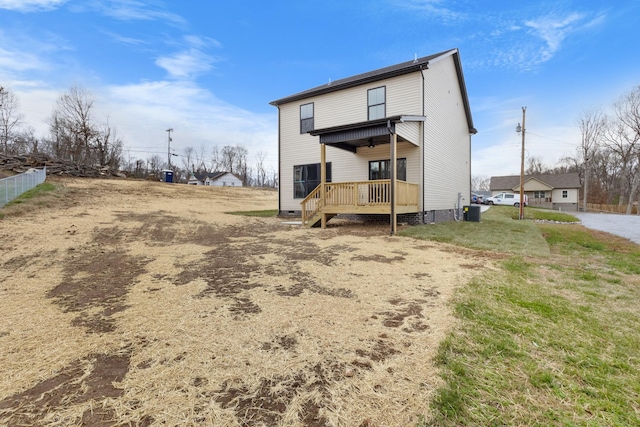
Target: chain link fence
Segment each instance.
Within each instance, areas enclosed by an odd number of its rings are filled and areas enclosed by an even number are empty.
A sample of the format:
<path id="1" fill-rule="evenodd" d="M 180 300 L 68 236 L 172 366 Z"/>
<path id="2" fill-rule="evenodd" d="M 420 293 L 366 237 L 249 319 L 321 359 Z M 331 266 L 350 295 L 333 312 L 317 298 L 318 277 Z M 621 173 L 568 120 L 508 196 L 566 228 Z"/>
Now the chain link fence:
<path id="1" fill-rule="evenodd" d="M 32 169 L 24 173 L 11 177 L 0 179 L 0 208 L 18 197 L 25 192 L 33 188 L 42 183 L 46 180 L 46 166 L 42 169 Z"/>

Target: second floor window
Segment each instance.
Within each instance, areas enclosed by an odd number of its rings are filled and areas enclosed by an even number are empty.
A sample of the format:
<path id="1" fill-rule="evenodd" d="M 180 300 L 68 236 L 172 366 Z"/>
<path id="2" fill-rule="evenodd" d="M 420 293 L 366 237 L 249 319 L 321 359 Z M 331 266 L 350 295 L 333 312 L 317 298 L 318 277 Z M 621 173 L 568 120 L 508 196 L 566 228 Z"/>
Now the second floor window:
<path id="1" fill-rule="evenodd" d="M 300 133 L 303 134 L 315 129 L 314 128 L 314 103 L 309 103 L 300 106 Z"/>
<path id="2" fill-rule="evenodd" d="M 368 90 L 368 120 L 373 120 L 382 118 L 386 117 L 386 91 L 384 86 L 377 88 Z"/>

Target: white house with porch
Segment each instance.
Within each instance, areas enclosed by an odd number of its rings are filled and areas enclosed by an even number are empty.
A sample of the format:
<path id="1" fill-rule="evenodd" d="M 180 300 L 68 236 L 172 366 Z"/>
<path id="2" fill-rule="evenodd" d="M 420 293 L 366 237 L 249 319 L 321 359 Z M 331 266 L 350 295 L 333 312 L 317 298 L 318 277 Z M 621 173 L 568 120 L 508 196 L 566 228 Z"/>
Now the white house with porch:
<path id="1" fill-rule="evenodd" d="M 578 211 L 579 205 L 579 198 L 581 186 L 580 178 L 578 173 L 562 173 L 558 174 L 547 174 L 525 175 L 524 178 L 523 192 L 528 196 L 529 206 L 570 211 Z M 520 175 L 516 176 L 497 176 L 491 177 L 490 184 L 490 189 L 493 195 L 504 191 L 520 193 Z"/>
<path id="2" fill-rule="evenodd" d="M 300 215 L 307 226 L 325 225 L 335 215 L 382 216 L 390 221 L 392 234 L 399 219 L 411 223 L 428 223 L 455 219 L 461 204 L 470 204 L 471 158 L 471 136 L 475 133 L 458 49 L 447 51 L 335 81 L 271 102 L 279 111 L 279 212 L 281 216 Z"/>
<path id="3" fill-rule="evenodd" d="M 211 173 L 192 173 L 188 181 L 188 184 L 193 185 L 216 186 L 221 186 L 242 187 L 244 182 L 234 174 L 229 172 L 213 172 Z"/>

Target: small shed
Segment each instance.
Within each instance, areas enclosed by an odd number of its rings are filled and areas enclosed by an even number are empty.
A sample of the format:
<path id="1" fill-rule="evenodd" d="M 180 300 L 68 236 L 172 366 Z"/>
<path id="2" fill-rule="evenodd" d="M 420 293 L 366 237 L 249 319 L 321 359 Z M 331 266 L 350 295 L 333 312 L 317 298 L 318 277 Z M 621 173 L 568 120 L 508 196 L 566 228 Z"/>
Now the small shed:
<path id="1" fill-rule="evenodd" d="M 174 172 L 171 170 L 166 169 L 162 171 L 162 181 L 165 182 L 169 183 L 173 183 Z"/>

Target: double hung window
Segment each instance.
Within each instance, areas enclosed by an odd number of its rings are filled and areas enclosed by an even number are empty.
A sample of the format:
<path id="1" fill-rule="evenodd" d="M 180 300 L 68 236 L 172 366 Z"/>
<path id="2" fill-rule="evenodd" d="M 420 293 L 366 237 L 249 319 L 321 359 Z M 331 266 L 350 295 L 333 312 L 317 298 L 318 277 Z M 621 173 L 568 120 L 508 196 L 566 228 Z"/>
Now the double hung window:
<path id="1" fill-rule="evenodd" d="M 382 118 L 386 117 L 386 88 L 384 86 L 368 90 L 368 120 L 373 120 Z"/>
<path id="2" fill-rule="evenodd" d="M 314 129 L 314 103 L 309 103 L 300 106 L 300 133 L 304 134 Z"/>

